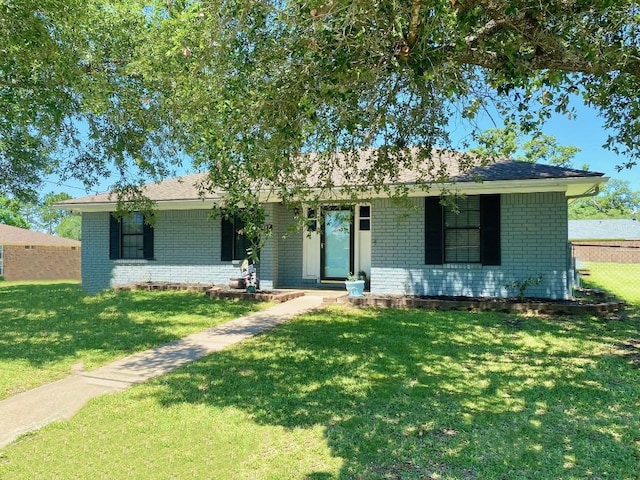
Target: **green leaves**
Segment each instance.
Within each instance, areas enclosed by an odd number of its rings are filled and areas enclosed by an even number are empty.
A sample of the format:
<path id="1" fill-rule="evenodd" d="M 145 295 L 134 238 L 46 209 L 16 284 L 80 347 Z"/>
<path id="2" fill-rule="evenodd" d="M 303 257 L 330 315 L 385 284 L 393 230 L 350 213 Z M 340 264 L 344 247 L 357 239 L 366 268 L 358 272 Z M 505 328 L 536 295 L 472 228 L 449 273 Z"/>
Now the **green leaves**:
<path id="1" fill-rule="evenodd" d="M 552 113 L 571 114 L 570 96 L 579 84 L 586 102 L 600 110 L 606 126 L 614 131 L 608 146 L 627 155 L 629 167 L 640 157 L 640 103 L 636 88 L 640 70 L 635 3 L 622 1 L 539 3 L 531 0 L 462 2 L 419 0 L 409 2 L 381 1 L 330 2 L 221 0 L 216 2 L 80 0 L 0 3 L 0 24 L 8 33 L 0 42 L 0 194 L 29 195 L 45 173 L 55 169 L 91 184 L 112 171 L 118 176 L 115 187 L 126 193 L 145 181 L 171 174 L 186 158 L 195 168 L 211 172 L 208 188 L 229 191 L 229 203 L 257 205 L 256 189 L 270 188 L 272 195 L 287 201 L 311 200 L 333 184 L 332 174 L 341 169 L 350 180 L 348 196 L 369 188 L 380 191 L 396 179 L 399 166 L 414 168 L 427 181 L 435 179 L 414 160 L 429 157 L 432 147 L 452 148 L 448 133 L 462 117 L 472 130 L 477 114 L 486 110 L 499 113 L 496 124 L 514 125 L 534 137 Z M 356 160 L 356 151 L 378 149 L 387 148 L 367 166 Z"/>

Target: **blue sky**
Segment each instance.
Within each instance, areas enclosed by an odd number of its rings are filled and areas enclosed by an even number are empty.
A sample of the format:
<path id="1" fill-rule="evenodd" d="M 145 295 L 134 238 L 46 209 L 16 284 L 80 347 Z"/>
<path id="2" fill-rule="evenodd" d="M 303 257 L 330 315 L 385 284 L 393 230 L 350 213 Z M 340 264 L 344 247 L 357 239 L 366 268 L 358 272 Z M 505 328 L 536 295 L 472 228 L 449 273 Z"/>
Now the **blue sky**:
<path id="1" fill-rule="evenodd" d="M 579 147 L 581 150 L 573 158 L 573 168 L 581 169 L 584 164 L 589 165 L 589 170 L 604 173 L 606 177 L 629 181 L 633 190 L 640 191 L 640 164 L 631 169 L 625 169 L 618 172 L 615 167 L 625 162 L 626 158 L 618 155 L 608 150 L 603 147 L 607 139 L 608 133 L 602 126 L 604 122 L 602 118 L 598 117 L 596 110 L 586 106 L 579 100 L 573 100 L 572 105 L 576 110 L 576 116 L 571 119 L 565 116 L 556 114 L 545 125 L 542 130 L 545 134 L 553 136 L 557 139 L 559 145 Z M 488 117 L 479 119 L 479 124 L 484 128 L 497 128 L 502 125 L 494 125 Z M 464 134 L 464 128 L 461 124 L 459 136 Z M 456 131 L 451 138 L 456 139 Z"/>
<path id="2" fill-rule="evenodd" d="M 607 133 L 602 127 L 603 120 L 598 117 L 595 110 L 576 102 L 575 105 L 577 113 L 576 117 L 571 120 L 564 116 L 558 115 L 550 119 L 543 129 L 544 133 L 556 137 L 560 145 L 569 145 L 578 147 L 582 150 L 575 156 L 573 162 L 575 168 L 581 168 L 585 164 L 589 165 L 590 170 L 604 173 L 608 177 L 630 181 L 632 190 L 640 191 L 640 165 L 618 172 L 615 167 L 622 163 L 625 159 L 602 147 L 607 138 Z M 80 182 L 67 182 L 63 185 L 57 185 L 55 178 L 51 178 L 46 181 L 42 193 L 55 192 L 65 192 L 75 197 L 109 190 L 111 183 L 108 179 L 101 182 L 93 192 L 86 193 Z M 486 128 L 495 127 L 487 121 Z M 191 172 L 185 169 L 184 174 Z"/>
<path id="3" fill-rule="evenodd" d="M 622 163 L 627 159 L 605 149 L 602 145 L 607 141 L 607 133 L 602 127 L 603 119 L 599 118 L 593 109 L 581 105 L 576 107 L 578 113 L 577 118 L 570 120 L 562 116 L 551 118 L 543 132 L 555 136 L 561 145 L 570 145 L 580 147 L 581 151 L 574 157 L 574 164 L 576 168 L 581 168 L 583 164 L 588 164 L 590 170 L 604 173 L 608 177 L 630 181 L 633 190 L 640 190 L 640 164 L 631 169 L 627 169 L 617 172 L 615 166 Z"/>

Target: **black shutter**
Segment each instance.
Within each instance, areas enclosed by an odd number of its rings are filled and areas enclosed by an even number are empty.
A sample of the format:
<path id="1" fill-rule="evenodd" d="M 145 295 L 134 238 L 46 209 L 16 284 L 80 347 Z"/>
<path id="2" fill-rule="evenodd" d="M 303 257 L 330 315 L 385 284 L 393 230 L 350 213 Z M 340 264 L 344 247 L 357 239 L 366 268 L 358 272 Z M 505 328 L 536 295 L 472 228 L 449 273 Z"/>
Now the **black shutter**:
<path id="1" fill-rule="evenodd" d="M 143 255 L 145 259 L 154 259 L 154 230 L 152 226 L 147 224 L 148 223 L 143 223 Z"/>
<path id="2" fill-rule="evenodd" d="M 500 211 L 500 195 L 480 195 L 481 222 L 481 261 L 483 265 L 501 265 L 500 221 L 501 216 Z"/>
<path id="3" fill-rule="evenodd" d="M 120 242 L 121 236 L 120 234 L 121 224 L 120 220 L 115 218 L 112 214 L 109 214 L 110 223 L 109 240 L 109 258 L 113 260 L 121 258 L 121 253 Z"/>
<path id="4" fill-rule="evenodd" d="M 237 217 L 234 217 L 234 260 L 243 259 L 247 257 L 247 251 L 250 247 L 250 244 L 246 235 L 244 231 L 245 226 L 245 222 L 241 219 Z"/>
<path id="5" fill-rule="evenodd" d="M 443 264 L 443 210 L 439 197 L 425 197 L 425 264 Z"/>
<path id="6" fill-rule="evenodd" d="M 234 229 L 233 221 L 230 221 L 223 217 L 221 220 L 221 261 L 232 261 L 233 259 Z"/>

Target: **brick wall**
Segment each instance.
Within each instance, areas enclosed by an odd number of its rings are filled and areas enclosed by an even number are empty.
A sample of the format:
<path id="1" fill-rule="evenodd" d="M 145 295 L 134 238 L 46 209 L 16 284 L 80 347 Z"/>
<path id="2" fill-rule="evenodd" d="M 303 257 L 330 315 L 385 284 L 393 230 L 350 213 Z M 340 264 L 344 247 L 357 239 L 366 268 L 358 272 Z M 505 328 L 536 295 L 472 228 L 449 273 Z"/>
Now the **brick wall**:
<path id="1" fill-rule="evenodd" d="M 575 241 L 571 242 L 572 249 L 574 257 L 582 261 L 613 263 L 640 263 L 640 240 L 629 240 L 627 241 Z"/>
<path id="2" fill-rule="evenodd" d="M 292 212 L 283 206 L 278 206 L 277 211 L 277 230 L 278 252 L 277 264 L 278 266 L 278 285 L 283 286 L 304 286 L 303 273 L 303 233 L 299 230 L 292 230 L 295 220 Z M 314 280 L 313 285 L 317 285 Z"/>
<path id="3" fill-rule="evenodd" d="M 544 278 L 541 286 L 532 286 L 525 292 L 529 296 L 552 298 L 566 298 L 570 294 L 568 266 L 567 231 L 567 213 L 566 200 L 562 192 L 524 194 L 505 194 L 501 196 L 501 266 L 487 266 L 472 264 L 425 265 L 424 226 L 424 198 L 411 199 L 414 208 L 399 212 L 397 207 L 385 198 L 373 202 L 371 291 L 375 293 L 388 293 L 416 295 L 476 296 L 503 297 L 515 294 L 503 286 L 513 281 L 523 281 L 530 275 L 535 277 L 542 273 Z"/>
<path id="4" fill-rule="evenodd" d="M 4 245 L 3 278 L 8 281 L 37 280 L 80 280 L 81 266 L 81 252 L 80 247 L 59 246 L 44 246 Z"/>
<path id="5" fill-rule="evenodd" d="M 277 263 L 278 253 L 278 235 L 273 231 L 274 225 L 277 221 L 277 212 L 278 206 L 275 204 L 267 204 L 265 207 L 266 219 L 265 223 L 272 226 L 271 234 L 267 236 L 260 252 L 260 261 L 258 264 L 258 277 L 260 281 L 260 288 L 265 289 L 272 289 L 277 285 L 278 273 L 278 267 Z"/>
<path id="6" fill-rule="evenodd" d="M 221 261 L 221 218 L 212 218 L 210 210 L 177 210 L 157 212 L 154 234 L 154 260 L 109 260 L 109 212 L 83 213 L 83 269 L 82 273 L 83 287 L 90 292 L 97 292 L 114 286 L 137 282 L 165 282 L 219 284 L 227 284 L 229 279 L 240 275 L 239 264 L 228 261 Z M 272 239 L 268 239 L 261 254 L 262 258 L 258 268 L 263 288 L 273 288 L 279 269 L 271 264 L 277 257 L 278 250 L 277 235 L 277 207 L 268 208 L 268 221 L 274 223 L 274 233 Z"/>
<path id="7" fill-rule="evenodd" d="M 211 218 L 209 210 L 182 210 L 178 211 L 161 211 L 157 213 L 154 234 L 154 260 L 109 260 L 109 212 L 83 213 L 83 269 L 82 273 L 83 287 L 90 292 L 95 292 L 119 285 L 138 282 L 227 283 L 229 278 L 239 276 L 240 272 L 239 267 L 231 262 L 221 262 L 221 237 L 220 218 Z"/>
<path id="8" fill-rule="evenodd" d="M 569 255 L 567 247 L 567 213 L 566 200 L 563 192 L 507 194 L 501 196 L 501 224 L 502 264 L 498 266 L 484 266 L 476 264 L 425 265 L 424 232 L 424 198 L 413 198 L 413 208 L 401 210 L 386 199 L 375 200 L 372 205 L 372 245 L 371 290 L 377 293 L 401 293 L 422 295 L 507 296 L 515 294 L 504 287 L 506 283 L 525 280 L 529 276 L 544 275 L 543 284 L 527 289 L 529 297 L 566 298 L 569 294 Z M 216 283 L 228 283 L 228 278 L 240 275 L 238 266 L 221 260 L 220 218 L 211 218 L 209 210 L 158 211 L 155 229 L 155 260 L 109 260 L 109 212 L 83 213 L 82 279 L 84 288 L 93 293 L 119 284 L 149 281 Z M 303 233 L 287 229 L 294 223 L 293 214 L 280 204 L 267 205 L 267 221 L 273 225 L 273 234 L 263 248 L 258 272 L 265 288 L 284 286 L 305 286 L 302 276 L 303 260 Z"/>

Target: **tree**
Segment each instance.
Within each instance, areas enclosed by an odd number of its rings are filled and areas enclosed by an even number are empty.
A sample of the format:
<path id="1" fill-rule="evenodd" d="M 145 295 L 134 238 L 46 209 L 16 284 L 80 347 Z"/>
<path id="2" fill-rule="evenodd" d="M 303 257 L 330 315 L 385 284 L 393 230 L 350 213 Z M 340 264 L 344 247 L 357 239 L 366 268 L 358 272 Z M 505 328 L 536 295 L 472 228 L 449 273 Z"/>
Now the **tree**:
<path id="1" fill-rule="evenodd" d="M 157 139 L 153 123 L 158 117 L 145 114 L 151 107 L 142 108 L 144 92 L 152 86 L 139 77 L 135 71 L 133 52 L 129 40 L 130 29 L 142 28 L 145 22 L 143 9 L 139 8 L 129 16 L 127 7 L 119 8 L 118 2 L 95 0 L 2 0 L 0 4 L 0 28 L 3 32 L 0 45 L 0 193 L 17 199 L 35 202 L 42 178 L 55 171 L 63 179 L 78 178 L 89 188 L 116 167 L 128 182 L 135 181 L 138 163 L 146 165 L 139 173 L 147 175 L 162 168 L 162 141 Z"/>
<path id="2" fill-rule="evenodd" d="M 432 147 L 451 148 L 450 120 L 462 118 L 473 127 L 481 112 L 497 112 L 497 122 L 534 136 L 553 112 L 573 115 L 570 99 L 576 95 L 601 112 L 604 125 L 614 131 L 607 145 L 628 158 L 621 167 L 635 166 L 640 154 L 640 99 L 637 86 L 640 75 L 640 10 L 636 1 L 614 0 L 544 2 L 523 0 L 298 1 L 223 0 L 215 2 L 172 0 L 134 1 L 27 0 L 0 5 L 0 19 L 7 48 L 0 48 L 0 95 L 6 108 L 0 115 L 0 168 L 0 186 L 18 194 L 53 166 L 90 183 L 113 164 L 122 177 L 115 186 L 129 208 L 150 207 L 139 198 L 139 175 L 166 175 L 186 154 L 196 167 L 211 172 L 202 189 L 228 191 L 230 206 L 244 204 L 257 222 L 264 215 L 257 203 L 256 189 L 268 188 L 285 202 L 315 198 L 334 183 L 332 175 L 338 169 L 351 181 L 345 193 L 355 194 L 367 185 L 374 190 L 388 190 L 400 167 L 416 169 L 424 181 L 447 179 L 430 159 Z M 360 162 L 358 151 L 376 148 L 369 163 Z"/>
<path id="3" fill-rule="evenodd" d="M 31 226 L 24 217 L 21 211 L 21 207 L 19 203 L 2 196 L 0 196 L 0 224 L 9 225 L 27 229 Z"/>
<path id="4" fill-rule="evenodd" d="M 569 209 L 569 217 L 572 219 L 595 219 L 618 218 L 629 218 L 640 213 L 640 192 L 631 190 L 630 183 L 627 181 L 616 179 L 611 179 L 605 185 L 602 191 L 597 196 L 579 199 L 570 204 Z"/>
<path id="5" fill-rule="evenodd" d="M 496 128 L 481 132 L 477 137 L 478 146 L 469 151 L 484 157 L 495 158 L 511 158 L 518 161 L 541 162 L 572 169 L 572 158 L 580 151 L 580 147 L 559 145 L 555 136 L 537 133 L 528 139 L 519 129 Z"/>
<path id="6" fill-rule="evenodd" d="M 478 136 L 478 145 L 470 151 L 485 157 L 512 158 L 520 161 L 541 162 L 573 169 L 572 158 L 580 149 L 576 147 L 559 145 L 555 137 L 543 134 L 539 134 L 527 139 L 522 133 L 513 129 L 489 129 Z M 570 219 L 587 219 L 628 218 L 640 211 L 640 192 L 632 191 L 628 181 L 616 179 L 611 179 L 597 195 L 574 200 L 569 205 L 568 213 Z"/>
<path id="7" fill-rule="evenodd" d="M 32 209 L 34 211 L 36 219 L 31 223 L 36 225 L 38 229 L 47 233 L 77 240 L 80 240 L 81 232 L 81 216 L 68 211 L 57 209 L 53 206 L 55 203 L 73 198 L 71 195 L 65 192 L 56 193 L 50 192 L 44 196 L 40 202 Z"/>
<path id="8" fill-rule="evenodd" d="M 63 217 L 57 227 L 55 233 L 59 236 L 76 240 L 81 240 L 81 216 L 78 214 L 70 214 L 70 215 Z"/>
<path id="9" fill-rule="evenodd" d="M 73 198 L 72 196 L 64 192 L 56 194 L 52 192 L 45 195 L 38 207 L 39 227 L 47 233 L 51 234 L 55 234 L 62 220 L 71 214 L 69 212 L 53 208 L 53 204 L 57 202 L 67 200 Z"/>

